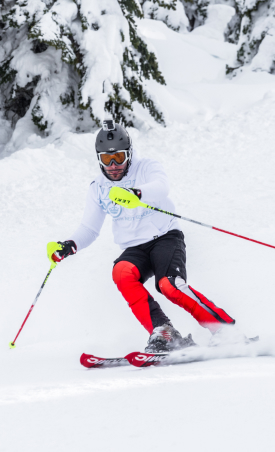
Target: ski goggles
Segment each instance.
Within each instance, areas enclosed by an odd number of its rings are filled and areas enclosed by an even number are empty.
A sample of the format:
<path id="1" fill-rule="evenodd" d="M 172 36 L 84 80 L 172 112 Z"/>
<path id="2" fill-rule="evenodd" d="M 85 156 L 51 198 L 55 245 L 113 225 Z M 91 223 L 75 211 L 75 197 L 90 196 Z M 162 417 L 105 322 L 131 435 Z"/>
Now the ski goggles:
<path id="1" fill-rule="evenodd" d="M 100 162 L 103 166 L 108 167 L 114 162 L 117 165 L 121 165 L 125 163 L 129 158 L 128 151 L 126 150 L 121 150 L 112 154 L 103 152 L 99 153 L 98 152 L 98 157 L 100 161 Z"/>

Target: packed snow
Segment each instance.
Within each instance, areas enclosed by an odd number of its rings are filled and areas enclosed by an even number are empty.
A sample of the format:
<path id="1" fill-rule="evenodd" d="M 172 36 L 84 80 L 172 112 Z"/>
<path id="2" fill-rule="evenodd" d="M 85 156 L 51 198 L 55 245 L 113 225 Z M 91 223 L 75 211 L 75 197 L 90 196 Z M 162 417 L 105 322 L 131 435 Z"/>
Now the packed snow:
<path id="1" fill-rule="evenodd" d="M 106 220 L 100 236 L 93 245 L 58 265 L 51 275 L 13 351 L 8 349 L 8 343 L 13 340 L 45 277 L 50 265 L 46 255 L 46 242 L 67 239 L 80 222 L 89 185 L 99 170 L 94 150 L 95 133 L 73 134 L 65 131 L 60 139 L 43 138 L 22 127 L 15 136 L 17 152 L 12 152 L 14 142 L 2 150 L 0 163 L 1 209 L 0 226 L 2 232 L 0 346 L 1 359 L 0 392 L 1 452 L 71 452 L 92 448 L 95 452 L 184 450 L 192 452 L 220 450 L 242 452 L 272 451 L 275 446 L 274 430 L 275 402 L 274 270 L 275 250 L 186 222 L 181 222 L 187 245 L 188 282 L 234 317 L 240 330 L 248 336 L 260 335 L 260 342 L 253 348 L 242 349 L 233 355 L 227 350 L 217 358 L 205 348 L 200 361 L 159 368 L 138 369 L 133 367 L 85 370 L 78 361 L 83 352 L 108 357 L 122 356 L 130 352 L 144 349 L 148 336 L 134 317 L 112 281 L 111 274 L 113 261 L 121 251 L 113 244 L 110 217 Z M 128 129 L 141 156 L 155 158 L 164 164 L 171 182 L 171 194 L 179 214 L 274 245 L 275 91 L 275 77 L 264 72 L 256 73 L 246 70 L 232 81 L 225 78 L 225 67 L 235 56 L 236 46 L 222 41 L 220 27 L 211 33 L 212 17 L 218 17 L 224 27 L 232 14 L 232 8 L 216 4 L 207 23 L 190 34 L 176 33 L 160 21 L 140 20 L 139 29 L 148 44 L 156 53 L 167 83 L 164 87 L 150 81 L 155 96 L 165 112 L 167 127 L 158 126 L 147 116 L 141 130 Z M 146 285 L 183 336 L 191 332 L 195 341 L 205 347 L 211 337 L 208 331 L 201 328 L 189 314 L 171 303 L 155 291 L 154 281 L 150 280 Z M 10 134 L 8 128 L 3 127 L 3 134 Z"/>

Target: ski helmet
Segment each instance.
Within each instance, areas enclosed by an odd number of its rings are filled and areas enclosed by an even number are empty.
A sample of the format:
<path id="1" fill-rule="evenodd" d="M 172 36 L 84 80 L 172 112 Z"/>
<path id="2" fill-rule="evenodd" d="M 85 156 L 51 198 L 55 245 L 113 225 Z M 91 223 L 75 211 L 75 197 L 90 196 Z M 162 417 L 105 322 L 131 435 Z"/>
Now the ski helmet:
<path id="1" fill-rule="evenodd" d="M 115 159 L 111 159 L 109 165 L 104 165 L 101 159 L 101 154 L 107 154 L 110 156 L 115 154 L 120 151 L 125 151 L 125 158 L 121 165 L 127 161 L 127 165 L 125 169 L 121 172 L 121 176 L 120 180 L 126 175 L 128 171 L 132 161 L 132 152 L 133 152 L 131 139 L 128 133 L 125 128 L 120 125 L 115 123 L 114 120 L 107 120 L 103 122 L 103 128 L 99 132 L 96 138 L 95 146 L 100 168 L 105 177 L 112 181 L 112 179 L 105 170 L 105 166 L 110 166 L 114 160 L 115 165 L 119 165 Z"/>

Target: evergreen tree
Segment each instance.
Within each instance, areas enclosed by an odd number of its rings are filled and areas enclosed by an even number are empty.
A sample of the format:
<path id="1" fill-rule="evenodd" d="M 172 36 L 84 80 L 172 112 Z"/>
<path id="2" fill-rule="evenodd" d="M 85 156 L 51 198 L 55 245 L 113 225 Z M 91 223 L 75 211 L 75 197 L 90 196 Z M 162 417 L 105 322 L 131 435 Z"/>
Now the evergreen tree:
<path id="1" fill-rule="evenodd" d="M 235 75 L 242 70 L 242 66 L 249 66 L 254 71 L 266 71 L 270 73 L 275 73 L 275 49 L 274 45 L 275 37 L 275 4 L 274 0 L 245 0 L 242 8 L 239 13 L 240 19 L 240 29 L 236 59 L 234 67 L 227 66 L 226 70 L 227 74 Z"/>
<path id="2" fill-rule="evenodd" d="M 136 18 L 142 18 L 142 10 L 137 0 L 4 0 L 0 21 L 2 48 L 0 68 L 0 81 L 2 98 L 6 115 L 15 122 L 20 118 L 31 119 L 36 126 L 47 134 L 62 126 L 71 130 L 90 130 L 93 125 L 99 126 L 108 111 L 117 122 L 130 126 L 135 125 L 135 114 L 133 103 L 136 101 L 146 108 L 157 122 L 164 124 L 163 115 L 146 88 L 146 80 L 152 79 L 164 85 L 165 81 L 158 67 L 156 56 L 148 50 L 146 44 L 137 33 Z"/>
<path id="3" fill-rule="evenodd" d="M 207 9 L 210 2 L 210 0 L 181 0 L 182 3 L 189 21 L 189 31 L 191 31 L 195 28 L 199 26 L 203 25 L 207 17 Z"/>
<path id="4" fill-rule="evenodd" d="M 164 1 L 160 0 L 139 0 L 141 4 L 145 19 L 146 18 L 163 21 L 168 27 L 175 31 L 185 33 L 189 24 L 182 4 L 180 0 L 168 0 Z"/>
<path id="5" fill-rule="evenodd" d="M 211 0 L 139 0 L 143 10 L 144 17 L 163 21 L 167 26 L 175 31 L 182 32 L 191 31 L 198 26 L 203 25 L 207 17 L 207 9 Z"/>
<path id="6" fill-rule="evenodd" d="M 244 0 L 234 0 L 233 5 L 232 5 L 235 9 L 235 14 L 230 21 L 227 26 L 227 30 L 225 32 L 225 40 L 230 43 L 237 44 L 239 40 L 241 27 L 241 23 L 243 16 L 244 4 Z"/>

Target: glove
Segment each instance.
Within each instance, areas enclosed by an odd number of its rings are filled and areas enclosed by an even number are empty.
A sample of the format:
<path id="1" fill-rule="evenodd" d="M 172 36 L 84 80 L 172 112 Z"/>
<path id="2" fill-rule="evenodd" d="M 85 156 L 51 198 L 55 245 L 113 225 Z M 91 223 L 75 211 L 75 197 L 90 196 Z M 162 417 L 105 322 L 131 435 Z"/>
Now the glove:
<path id="1" fill-rule="evenodd" d="M 61 242 L 57 242 L 62 248 L 63 249 L 58 249 L 53 253 L 51 257 L 54 262 L 59 262 L 70 255 L 75 254 L 77 251 L 77 247 L 74 241 L 70 240 L 69 241 Z"/>
<path id="2" fill-rule="evenodd" d="M 131 193 L 135 195 L 140 199 L 141 199 L 142 195 L 141 190 L 136 188 L 124 188 L 124 190 L 126 190 Z"/>
<path id="3" fill-rule="evenodd" d="M 141 191 L 140 189 L 132 188 L 126 189 L 121 187 L 117 187 L 115 186 L 110 189 L 109 193 L 109 197 L 110 199 L 113 203 L 121 205 L 123 207 L 132 209 L 138 207 L 147 207 L 147 205 L 141 202 L 140 199 L 141 195 Z"/>

